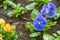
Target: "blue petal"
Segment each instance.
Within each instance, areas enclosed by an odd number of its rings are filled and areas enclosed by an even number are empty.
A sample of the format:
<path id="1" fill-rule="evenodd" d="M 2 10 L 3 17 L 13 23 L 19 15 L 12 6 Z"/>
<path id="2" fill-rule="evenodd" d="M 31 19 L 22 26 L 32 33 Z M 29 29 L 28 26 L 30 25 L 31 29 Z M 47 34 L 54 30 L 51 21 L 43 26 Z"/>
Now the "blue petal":
<path id="1" fill-rule="evenodd" d="M 45 18 L 40 14 L 38 14 L 35 19 L 36 20 L 42 22 L 40 23 L 47 22 Z"/>
<path id="2" fill-rule="evenodd" d="M 41 13 L 45 15 L 49 12 L 49 10 L 48 5 L 44 4 L 41 10 Z"/>
<path id="3" fill-rule="evenodd" d="M 43 24 L 38 25 L 40 24 L 34 24 L 34 26 L 35 30 L 40 31 L 42 31 L 43 30 L 45 25 Z"/>
<path id="4" fill-rule="evenodd" d="M 47 22 L 45 18 L 40 14 L 39 14 L 35 17 L 37 18 L 33 21 L 33 25 L 35 29 L 35 30 L 40 31 L 42 31 L 43 30 L 45 25 L 46 25 Z M 37 23 L 40 22 L 40 24 Z"/>
<path id="5" fill-rule="evenodd" d="M 35 20 L 33 23 L 35 30 L 40 31 L 42 31 L 44 28 L 44 24 L 38 24 L 39 21 Z"/>
<path id="6" fill-rule="evenodd" d="M 56 13 L 52 11 L 53 12 L 48 13 L 46 16 L 49 18 L 53 17 L 57 14 Z"/>
<path id="7" fill-rule="evenodd" d="M 57 7 L 56 6 L 53 2 L 50 2 L 49 1 L 48 6 L 50 9 L 51 10 L 55 12 L 56 12 Z"/>

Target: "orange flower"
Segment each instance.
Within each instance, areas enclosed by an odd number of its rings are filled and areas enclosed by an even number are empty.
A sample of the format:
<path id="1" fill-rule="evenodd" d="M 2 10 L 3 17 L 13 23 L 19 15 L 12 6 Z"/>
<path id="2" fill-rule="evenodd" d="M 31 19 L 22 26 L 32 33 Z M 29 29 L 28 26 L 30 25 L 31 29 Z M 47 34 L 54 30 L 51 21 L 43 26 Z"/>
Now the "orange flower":
<path id="1" fill-rule="evenodd" d="M 5 20 L 4 19 L 0 19 L 0 24 L 1 26 L 5 26 Z"/>
<path id="2" fill-rule="evenodd" d="M 8 32 L 12 32 L 13 31 L 13 27 L 9 24 L 6 24 L 4 28 L 4 31 Z"/>
<path id="3" fill-rule="evenodd" d="M 2 40 L 2 34 L 0 34 L 0 40 Z"/>

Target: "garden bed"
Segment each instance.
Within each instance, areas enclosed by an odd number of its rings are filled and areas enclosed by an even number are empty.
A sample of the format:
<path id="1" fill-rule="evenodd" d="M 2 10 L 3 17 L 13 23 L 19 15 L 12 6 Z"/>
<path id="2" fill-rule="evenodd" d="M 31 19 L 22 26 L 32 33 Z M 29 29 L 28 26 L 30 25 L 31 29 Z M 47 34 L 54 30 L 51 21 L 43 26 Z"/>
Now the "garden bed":
<path id="1" fill-rule="evenodd" d="M 5 19 L 7 23 L 16 24 L 17 27 L 16 30 L 17 31 L 19 35 L 18 34 L 18 39 L 16 40 L 31 40 L 31 38 L 29 36 L 30 33 L 28 29 L 27 31 L 25 27 L 27 21 L 33 22 L 32 21 L 30 17 L 30 12 L 32 11 L 26 11 L 25 14 L 22 15 L 18 18 L 13 17 L 11 18 L 7 17 L 6 14 L 10 9 L 11 11 L 11 8 L 6 9 L 8 10 L 2 10 L 4 9 L 0 8 L 0 18 L 1 18 Z M 54 33 L 58 30 L 60 30 L 60 19 L 58 19 L 57 25 L 51 28 L 48 32 L 50 34 Z M 30 2 L 26 0 L 17 0 L 14 2 L 19 3 L 23 6 L 24 6 L 31 3 L 32 2 Z M 60 4 L 59 3 L 60 1 L 58 0 L 53 0 L 53 1 L 58 7 Z M 38 40 L 42 40 L 42 34 L 43 36 L 42 32 L 41 35 L 36 39 Z"/>

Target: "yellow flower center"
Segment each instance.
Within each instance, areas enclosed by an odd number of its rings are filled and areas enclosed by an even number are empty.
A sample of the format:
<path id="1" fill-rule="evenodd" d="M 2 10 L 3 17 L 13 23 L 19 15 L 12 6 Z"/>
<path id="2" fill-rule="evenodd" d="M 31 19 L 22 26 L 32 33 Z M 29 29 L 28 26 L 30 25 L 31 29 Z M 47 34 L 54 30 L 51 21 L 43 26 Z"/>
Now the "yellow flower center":
<path id="1" fill-rule="evenodd" d="M 40 24 L 40 22 L 37 23 Z"/>

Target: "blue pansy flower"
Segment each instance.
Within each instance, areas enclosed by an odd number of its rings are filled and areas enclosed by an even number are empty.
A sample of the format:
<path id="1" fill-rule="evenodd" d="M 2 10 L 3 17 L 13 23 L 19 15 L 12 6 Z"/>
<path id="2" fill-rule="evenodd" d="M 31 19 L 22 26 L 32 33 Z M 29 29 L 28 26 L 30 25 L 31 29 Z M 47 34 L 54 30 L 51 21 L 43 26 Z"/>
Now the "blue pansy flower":
<path id="1" fill-rule="evenodd" d="M 34 25 L 35 30 L 40 31 L 42 31 L 43 30 L 45 25 L 47 24 L 47 20 L 40 14 L 38 14 L 33 22 L 33 27 Z"/>
<path id="2" fill-rule="evenodd" d="M 51 2 L 49 2 L 47 6 L 47 4 L 44 4 L 41 10 L 41 12 L 42 14 L 47 16 L 49 18 L 54 17 L 56 13 L 56 10 L 57 8 L 55 4 Z"/>

